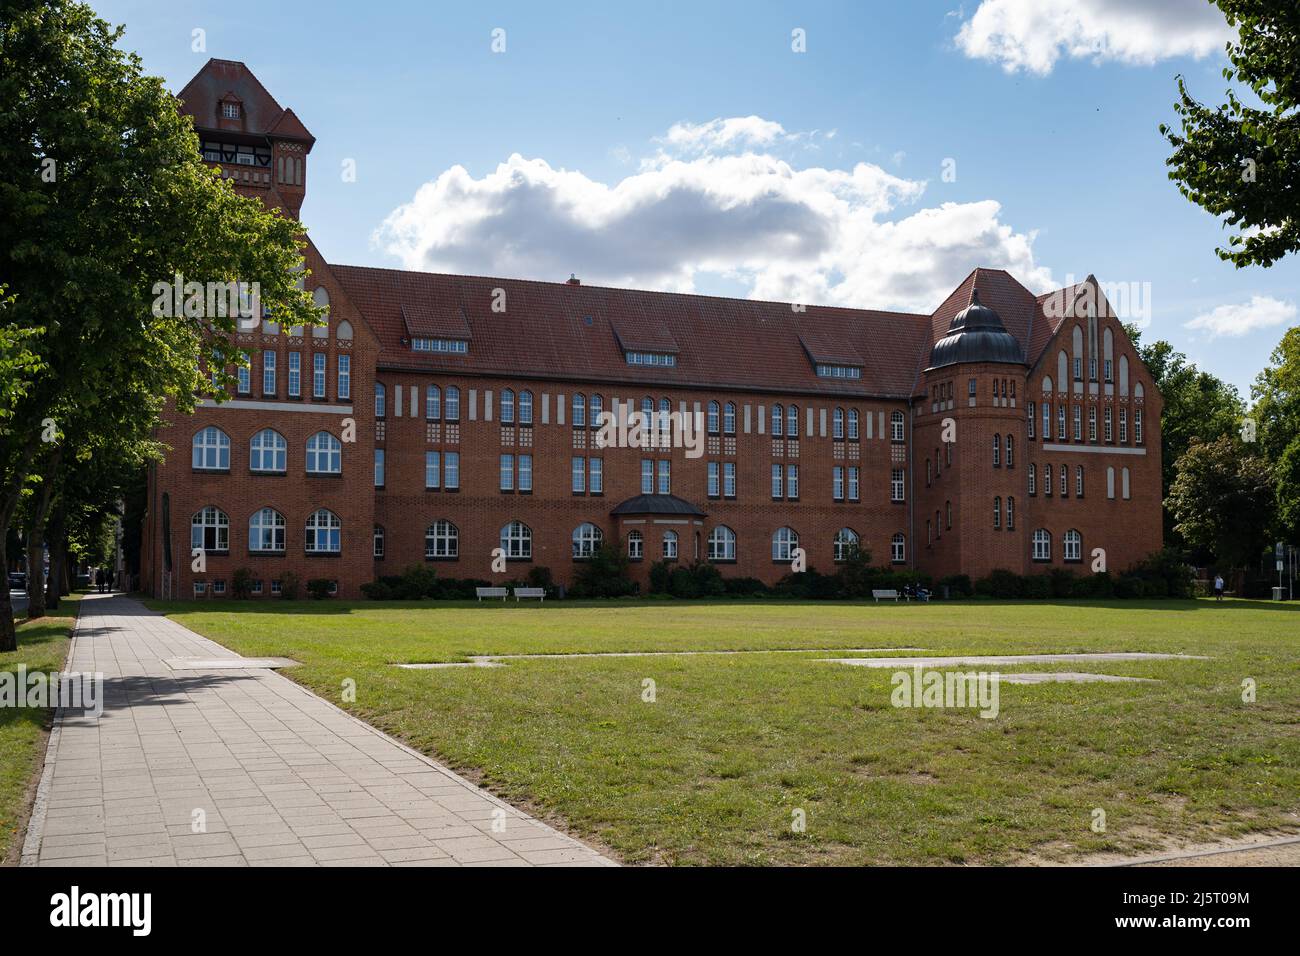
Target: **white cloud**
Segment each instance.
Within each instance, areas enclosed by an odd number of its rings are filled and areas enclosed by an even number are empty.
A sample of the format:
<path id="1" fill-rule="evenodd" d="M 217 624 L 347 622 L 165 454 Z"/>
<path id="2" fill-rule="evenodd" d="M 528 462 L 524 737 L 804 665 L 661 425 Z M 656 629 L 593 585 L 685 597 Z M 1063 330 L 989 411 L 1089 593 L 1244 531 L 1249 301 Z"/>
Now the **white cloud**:
<path id="1" fill-rule="evenodd" d="M 703 275 L 735 281 L 759 298 L 886 309 L 932 310 L 975 265 L 1005 268 L 1036 292 L 1051 287 L 1050 272 L 1033 261 L 1033 232 L 1018 232 L 1000 219 L 1000 204 L 992 200 L 917 208 L 927 183 L 899 177 L 864 161 L 849 169 L 799 168 L 767 152 L 726 153 L 724 148 L 798 137 L 756 116 L 692 126 L 679 123 L 665 139 L 691 148 L 688 158 L 660 152 L 622 180 L 608 184 L 518 153 L 478 179 L 457 165 L 421 186 L 411 200 L 393 211 L 374 234 L 374 242 L 409 269 L 560 280 L 575 271 L 586 283 L 692 292 Z"/>
<path id="2" fill-rule="evenodd" d="M 1246 303 L 1222 305 L 1185 323 L 1185 328 L 1208 333 L 1208 338 L 1229 337 L 1240 337 L 1257 330 L 1287 324 L 1296 318 L 1297 310 L 1295 304 L 1264 296 L 1255 295 Z"/>
<path id="3" fill-rule="evenodd" d="M 1039 74 L 1049 74 L 1061 56 L 1148 65 L 1167 58 L 1190 55 L 1198 59 L 1221 49 L 1235 34 L 1218 8 L 1204 0 L 984 0 L 971 18 L 963 23 L 956 38 L 957 46 L 970 57 L 999 61 L 1007 72 L 1023 70 Z"/>

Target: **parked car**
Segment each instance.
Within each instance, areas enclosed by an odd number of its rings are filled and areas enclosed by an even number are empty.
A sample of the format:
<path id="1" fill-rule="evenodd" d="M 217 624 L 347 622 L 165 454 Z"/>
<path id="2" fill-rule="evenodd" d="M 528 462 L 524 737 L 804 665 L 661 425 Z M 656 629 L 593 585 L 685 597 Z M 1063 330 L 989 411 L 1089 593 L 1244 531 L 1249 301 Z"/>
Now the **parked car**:
<path id="1" fill-rule="evenodd" d="M 19 571 L 11 571 L 8 575 L 9 586 L 11 590 L 25 590 L 27 577 L 25 572 Z"/>

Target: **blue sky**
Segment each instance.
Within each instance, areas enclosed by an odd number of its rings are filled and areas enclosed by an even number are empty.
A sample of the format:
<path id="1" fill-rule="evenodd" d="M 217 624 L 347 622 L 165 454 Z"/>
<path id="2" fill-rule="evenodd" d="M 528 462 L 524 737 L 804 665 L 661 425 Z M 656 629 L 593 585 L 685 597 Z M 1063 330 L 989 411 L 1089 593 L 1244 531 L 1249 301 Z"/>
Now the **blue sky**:
<path id="1" fill-rule="evenodd" d="M 292 107 L 316 137 L 302 219 L 330 261 L 560 280 L 572 272 L 591 282 L 930 312 L 975 264 L 1006 268 L 1037 292 L 1092 273 L 1104 282 L 1131 284 L 1147 309 L 1145 336 L 1167 338 L 1194 360 L 1245 390 L 1295 314 L 1300 274 L 1294 258 L 1269 269 L 1236 270 L 1212 252 L 1227 236 L 1214 219 L 1187 202 L 1167 179 L 1159 123 L 1172 121 L 1176 74 L 1183 73 L 1202 100 L 1221 101 L 1223 19 L 1203 0 L 967 0 L 959 2 L 532 3 L 334 2 L 152 2 L 92 0 L 101 15 L 128 28 L 123 43 L 177 91 L 210 56 L 245 61 L 283 106 Z M 805 51 L 792 50 L 794 30 L 804 30 Z M 344 161 L 355 160 L 356 181 L 344 181 Z M 496 29 L 504 30 L 504 53 L 491 49 Z M 193 51 L 195 29 L 202 29 L 206 50 Z"/>

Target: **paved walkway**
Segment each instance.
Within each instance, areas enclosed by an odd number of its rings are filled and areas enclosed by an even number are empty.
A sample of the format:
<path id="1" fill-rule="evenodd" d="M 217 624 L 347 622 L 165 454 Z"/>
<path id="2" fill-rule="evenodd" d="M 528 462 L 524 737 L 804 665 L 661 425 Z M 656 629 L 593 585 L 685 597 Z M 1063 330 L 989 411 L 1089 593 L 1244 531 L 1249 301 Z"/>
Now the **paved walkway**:
<path id="1" fill-rule="evenodd" d="M 66 710 L 57 715 L 22 859 L 23 865 L 547 865 L 614 865 L 591 849 L 516 810 L 433 761 L 404 746 L 273 671 L 265 669 L 172 670 L 164 660 L 179 657 L 238 659 L 236 654 L 121 595 L 90 595 L 82 600 L 68 671 L 104 673 L 104 711 L 98 718 Z"/>

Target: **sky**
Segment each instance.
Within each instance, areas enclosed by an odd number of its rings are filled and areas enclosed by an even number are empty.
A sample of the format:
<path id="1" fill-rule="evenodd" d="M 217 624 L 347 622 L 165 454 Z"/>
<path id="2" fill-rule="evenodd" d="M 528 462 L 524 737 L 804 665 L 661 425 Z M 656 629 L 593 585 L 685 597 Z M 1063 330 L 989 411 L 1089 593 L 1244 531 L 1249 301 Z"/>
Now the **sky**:
<path id="1" fill-rule="evenodd" d="M 929 313 L 975 267 L 1004 268 L 1037 293 L 1095 274 L 1124 316 L 1239 388 L 1244 396 L 1286 328 L 1297 323 L 1300 261 L 1237 270 L 1214 253 L 1230 236 L 1218 220 L 1188 202 L 1168 178 L 1160 123 L 1173 123 L 1178 74 L 1202 102 L 1223 102 L 1227 23 L 1206 0 L 972 0 L 590 3 L 280 0 L 90 0 L 100 15 L 127 28 L 121 43 L 177 92 L 209 57 L 240 60 L 315 134 L 301 219 L 330 262 L 559 281 L 573 274 L 588 283 Z"/>

